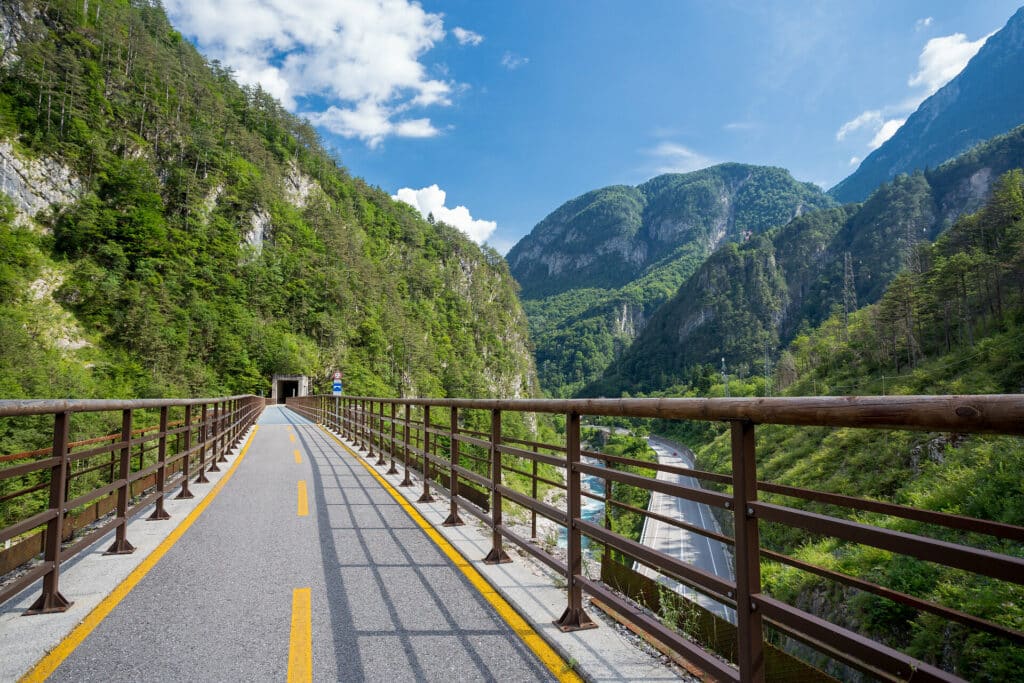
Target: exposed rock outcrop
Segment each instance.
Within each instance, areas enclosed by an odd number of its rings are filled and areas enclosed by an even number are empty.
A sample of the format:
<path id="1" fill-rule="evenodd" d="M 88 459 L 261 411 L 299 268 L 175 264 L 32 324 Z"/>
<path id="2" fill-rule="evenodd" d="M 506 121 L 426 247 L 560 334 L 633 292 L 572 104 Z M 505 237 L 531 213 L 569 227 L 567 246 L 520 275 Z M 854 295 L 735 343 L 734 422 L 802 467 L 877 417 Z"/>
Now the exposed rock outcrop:
<path id="1" fill-rule="evenodd" d="M 68 167 L 51 158 L 31 159 L 19 154 L 11 141 L 0 141 L 0 190 L 12 200 L 18 212 L 20 222 L 24 223 L 29 218 L 35 218 L 38 214 L 54 205 L 65 205 L 77 201 L 82 191 L 82 184 Z"/>

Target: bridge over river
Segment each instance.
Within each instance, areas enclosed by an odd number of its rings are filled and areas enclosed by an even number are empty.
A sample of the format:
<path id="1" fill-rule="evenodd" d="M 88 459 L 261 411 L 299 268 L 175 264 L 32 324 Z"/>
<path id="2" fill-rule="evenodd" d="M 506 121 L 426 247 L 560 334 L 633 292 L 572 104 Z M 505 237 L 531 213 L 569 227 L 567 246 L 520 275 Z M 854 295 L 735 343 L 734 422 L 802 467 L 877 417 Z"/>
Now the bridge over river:
<path id="1" fill-rule="evenodd" d="M 670 680 L 694 675 L 715 680 L 830 680 L 826 672 L 858 671 L 885 680 L 958 680 L 956 676 L 763 593 L 759 565 L 771 560 L 1022 645 L 1024 633 L 999 624 L 760 547 L 757 528 L 767 522 L 868 545 L 1011 583 L 1024 584 L 1024 559 L 1011 549 L 1007 554 L 855 521 L 850 517 L 870 512 L 1006 540 L 1020 550 L 1024 528 L 757 480 L 755 426 L 770 423 L 868 429 L 893 428 L 1020 435 L 1024 430 L 1024 398 L 1010 396 L 777 399 L 497 400 L 301 397 L 275 407 L 254 396 L 207 399 L 118 401 L 0 401 L 0 420 L 30 433 L 51 421 L 50 446 L 0 456 L 0 500 L 5 504 L 0 540 L 29 559 L 0 583 L 0 680 L 453 680 Z M 580 448 L 582 414 L 727 421 L 732 424 L 733 468 L 729 475 L 686 468 L 686 477 L 657 477 L 658 472 L 680 473 L 674 464 L 645 463 Z M 733 547 L 735 576 L 715 574 L 581 515 L 583 501 L 593 499 Z M 610 494 L 619 485 L 692 501 L 734 516 L 731 530 L 710 532 L 653 509 L 630 508 Z M 564 416 L 564 443 L 531 442 L 508 433 L 537 411 Z M 808 663 L 766 642 L 769 626 L 819 651 Z M 728 618 L 669 592 L 647 574 L 664 576 L 681 590 L 730 607 Z M 568 530 L 565 551 L 535 538 L 538 516 Z M 621 636 L 628 628 L 679 666 L 668 668 Z M 774 502 L 781 496 L 828 506 L 829 514 Z M 605 479 L 601 497 L 580 487 L 583 476 Z M 596 552 L 599 566 L 583 555 L 584 538 Z"/>

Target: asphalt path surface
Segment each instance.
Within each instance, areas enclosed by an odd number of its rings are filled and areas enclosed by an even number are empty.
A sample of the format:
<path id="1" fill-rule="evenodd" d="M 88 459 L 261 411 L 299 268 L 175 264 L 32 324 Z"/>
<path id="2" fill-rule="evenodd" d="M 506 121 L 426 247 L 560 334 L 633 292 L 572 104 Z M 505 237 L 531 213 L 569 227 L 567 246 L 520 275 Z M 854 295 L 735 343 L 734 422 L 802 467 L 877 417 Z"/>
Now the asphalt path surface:
<path id="1" fill-rule="evenodd" d="M 249 451 L 224 489 L 174 546 L 54 672 L 53 681 L 284 681 L 288 677 L 290 652 L 294 650 L 292 612 L 296 590 L 309 588 L 312 679 L 325 681 L 486 680 L 552 680 L 551 674 L 477 591 L 365 468 L 317 427 L 287 410 L 273 405 L 265 410 Z M 306 481 L 309 514 L 301 516 L 300 489 Z"/>
<path id="2" fill-rule="evenodd" d="M 731 552 L 722 542 L 646 517 L 641 539 L 643 544 L 693 565 L 705 571 L 729 580 L 735 580 Z M 648 509 L 670 518 L 677 519 L 706 530 L 721 533 L 720 527 L 708 505 L 653 491 Z M 637 571 L 694 600 L 705 608 L 734 623 L 736 618 L 734 610 L 695 590 L 657 572 L 637 562 Z M 648 437 L 648 443 L 657 453 L 660 464 L 689 469 L 694 467 L 694 455 L 685 446 L 656 437 Z M 695 488 L 701 488 L 697 479 L 676 473 L 658 472 L 657 479 Z"/>

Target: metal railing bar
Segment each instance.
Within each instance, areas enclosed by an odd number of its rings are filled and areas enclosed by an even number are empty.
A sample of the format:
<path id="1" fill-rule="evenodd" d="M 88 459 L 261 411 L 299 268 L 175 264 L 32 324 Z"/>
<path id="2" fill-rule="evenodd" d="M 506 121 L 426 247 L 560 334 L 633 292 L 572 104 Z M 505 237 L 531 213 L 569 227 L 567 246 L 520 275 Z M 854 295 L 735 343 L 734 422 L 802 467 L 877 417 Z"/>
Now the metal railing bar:
<path id="1" fill-rule="evenodd" d="M 963 679 L 855 633 L 809 614 L 763 594 L 757 594 L 751 598 L 766 618 L 771 620 L 773 626 L 801 640 L 809 638 L 825 651 L 848 663 L 855 664 L 874 674 L 901 680 L 958 682 Z"/>
<path id="2" fill-rule="evenodd" d="M 761 556 L 768 559 L 823 577 L 919 610 L 928 612 L 959 623 L 1000 636 L 1020 644 L 1024 644 L 1024 633 L 978 617 L 897 591 L 848 575 L 804 562 L 780 553 L 762 549 Z"/>
<path id="3" fill-rule="evenodd" d="M 708 591 L 713 599 L 730 603 L 730 593 L 735 592 L 735 584 L 716 575 L 699 569 L 673 557 L 586 521 L 578 518 L 572 522 L 583 534 L 614 548 L 662 573 L 667 574 L 682 581 L 703 592 Z"/>
<path id="4" fill-rule="evenodd" d="M 725 509 L 731 508 L 731 496 L 716 492 L 634 474 L 606 468 L 579 463 L 573 467 L 582 473 L 610 480 L 644 489 L 694 501 Z"/>
<path id="5" fill-rule="evenodd" d="M 825 427 L 846 427 L 1024 435 L 1024 423 L 1020 419 L 1024 406 L 1024 396 L 1012 394 L 999 395 L 803 397 L 741 398 L 544 399 L 372 399 L 380 401 L 412 402 L 416 406 L 454 406 L 459 408 L 563 414 L 573 412 L 581 415 L 711 421 L 731 421 Z"/>
<path id="6" fill-rule="evenodd" d="M 797 527 L 812 532 L 867 545 L 902 554 L 1018 584 L 1024 584 L 1024 558 L 1018 558 L 907 533 L 891 530 L 763 502 L 752 502 L 747 505 L 761 519 Z"/>
<path id="7" fill-rule="evenodd" d="M 44 524 L 55 517 L 58 513 L 53 509 L 47 509 L 28 518 L 17 523 L 0 530 L 0 543 L 4 542 L 15 537 Z"/>
<path id="8" fill-rule="evenodd" d="M 894 517 L 926 523 L 944 527 L 983 534 L 1024 542 L 1024 527 L 952 514 L 925 510 L 886 502 L 763 482 L 758 482 L 758 490 L 806 500 L 834 505 L 848 509 L 860 510 L 879 513 Z"/>

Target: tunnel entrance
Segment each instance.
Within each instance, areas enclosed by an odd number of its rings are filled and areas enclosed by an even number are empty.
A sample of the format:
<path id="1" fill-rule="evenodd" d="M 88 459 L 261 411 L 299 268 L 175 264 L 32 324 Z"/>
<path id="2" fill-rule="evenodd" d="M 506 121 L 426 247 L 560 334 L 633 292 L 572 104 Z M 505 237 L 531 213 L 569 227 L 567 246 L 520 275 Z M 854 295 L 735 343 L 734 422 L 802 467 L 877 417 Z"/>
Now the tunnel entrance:
<path id="1" fill-rule="evenodd" d="M 284 404 L 286 398 L 296 396 L 298 391 L 298 381 L 290 380 L 278 380 L 277 399 L 277 403 Z"/>
<path id="2" fill-rule="evenodd" d="M 309 395 L 310 382 L 308 377 L 304 375 L 274 375 L 272 379 L 271 392 L 271 398 L 274 403 L 280 404 L 284 404 L 287 398 L 299 396 L 305 396 Z"/>

